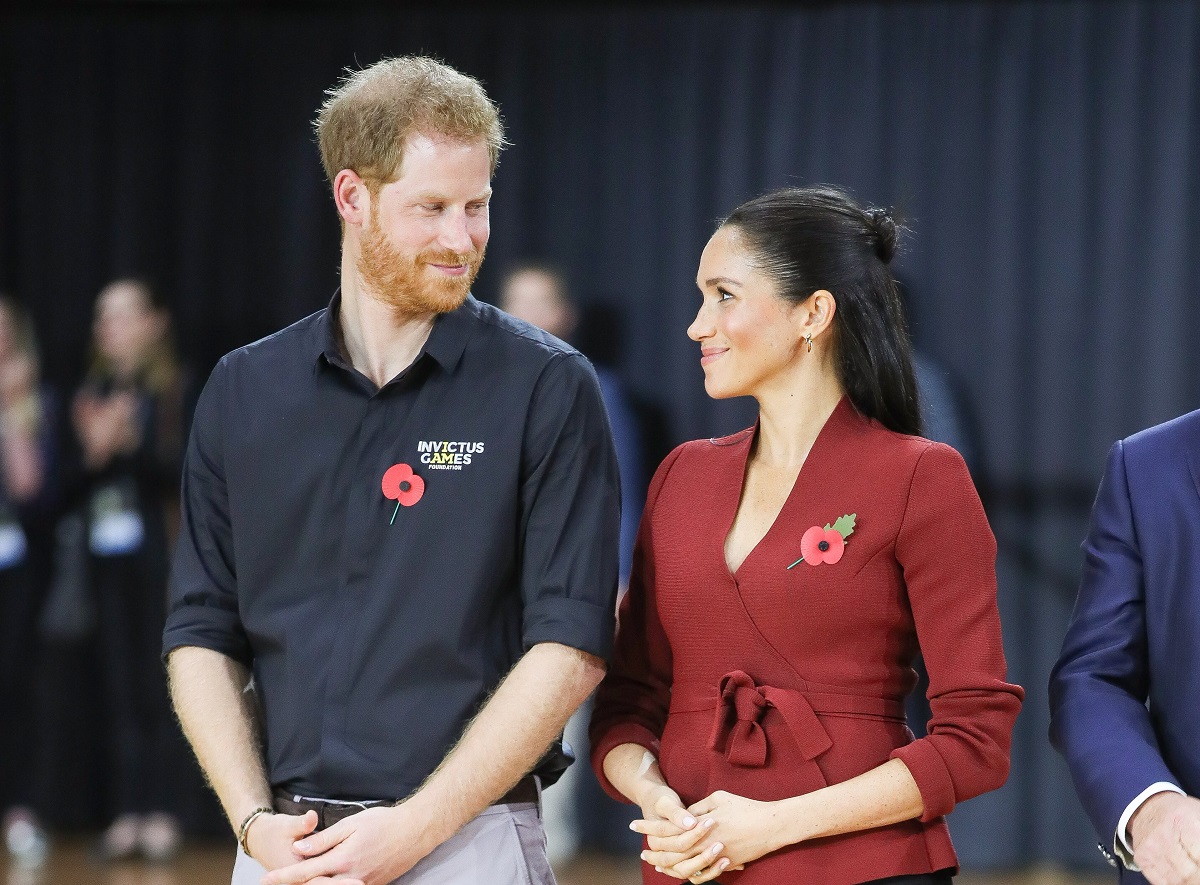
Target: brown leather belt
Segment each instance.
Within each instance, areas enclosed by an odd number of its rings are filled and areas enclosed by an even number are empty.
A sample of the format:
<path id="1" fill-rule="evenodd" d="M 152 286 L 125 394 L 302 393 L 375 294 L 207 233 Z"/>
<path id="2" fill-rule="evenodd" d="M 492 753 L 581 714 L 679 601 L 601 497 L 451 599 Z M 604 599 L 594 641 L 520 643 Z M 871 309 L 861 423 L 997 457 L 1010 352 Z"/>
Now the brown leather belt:
<path id="1" fill-rule="evenodd" d="M 316 812 L 318 818 L 317 831 L 323 830 L 353 815 L 369 808 L 395 804 L 390 800 L 366 800 L 359 802 L 334 801 L 300 797 L 281 789 L 275 789 L 273 803 L 276 812 L 292 815 L 302 815 L 311 810 Z M 536 803 L 539 797 L 537 784 L 533 775 L 527 775 L 492 805 L 527 803 Z"/>

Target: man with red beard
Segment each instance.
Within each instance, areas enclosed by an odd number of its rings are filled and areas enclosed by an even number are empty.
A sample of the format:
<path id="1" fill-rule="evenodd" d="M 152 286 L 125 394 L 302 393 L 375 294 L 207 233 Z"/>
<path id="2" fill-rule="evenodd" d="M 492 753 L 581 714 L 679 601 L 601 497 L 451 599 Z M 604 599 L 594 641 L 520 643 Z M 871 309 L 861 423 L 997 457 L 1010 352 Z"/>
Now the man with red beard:
<path id="1" fill-rule="evenodd" d="M 222 359 L 200 398 L 184 472 L 184 524 L 176 557 L 164 647 L 178 715 L 239 839 L 233 885 L 296 883 L 552 883 L 539 812 L 540 790 L 561 759 L 548 751 L 574 710 L 599 682 L 610 647 L 617 573 L 619 487 L 612 441 L 593 370 L 578 353 L 556 339 L 477 301 L 468 294 L 488 243 L 490 182 L 503 141 L 498 112 L 476 81 L 429 58 L 399 58 L 350 74 L 322 107 L 315 126 L 343 231 L 340 291 L 325 310 Z"/>

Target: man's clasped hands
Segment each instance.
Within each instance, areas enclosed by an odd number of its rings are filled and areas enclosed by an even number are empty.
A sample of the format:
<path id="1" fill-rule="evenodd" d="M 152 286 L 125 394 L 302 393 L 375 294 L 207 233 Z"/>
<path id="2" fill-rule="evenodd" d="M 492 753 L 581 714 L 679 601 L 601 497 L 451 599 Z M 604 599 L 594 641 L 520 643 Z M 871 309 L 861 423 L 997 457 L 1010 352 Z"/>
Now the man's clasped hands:
<path id="1" fill-rule="evenodd" d="M 408 871 L 450 835 L 436 831 L 430 816 L 421 812 L 417 803 L 411 801 L 394 806 L 382 806 L 365 810 L 316 833 L 317 815 L 312 810 L 301 816 L 281 814 L 265 815 L 256 820 L 246 837 L 250 855 L 269 871 L 262 881 L 264 885 L 326 885 L 336 881 L 336 885 L 386 885 Z M 397 833 L 410 833 L 410 838 L 397 838 Z"/>

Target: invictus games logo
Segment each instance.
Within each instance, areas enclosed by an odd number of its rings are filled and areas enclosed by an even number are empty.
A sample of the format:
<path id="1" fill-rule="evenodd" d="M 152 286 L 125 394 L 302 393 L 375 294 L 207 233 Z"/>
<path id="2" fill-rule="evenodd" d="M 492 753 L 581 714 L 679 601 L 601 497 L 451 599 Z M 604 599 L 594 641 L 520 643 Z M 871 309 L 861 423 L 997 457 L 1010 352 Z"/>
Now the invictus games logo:
<path id="1" fill-rule="evenodd" d="M 429 441 L 418 441 L 417 447 L 420 463 L 432 469 L 445 470 L 460 470 L 472 464 L 473 457 L 483 453 L 485 444 L 481 442 L 443 441 L 427 440 Z"/>

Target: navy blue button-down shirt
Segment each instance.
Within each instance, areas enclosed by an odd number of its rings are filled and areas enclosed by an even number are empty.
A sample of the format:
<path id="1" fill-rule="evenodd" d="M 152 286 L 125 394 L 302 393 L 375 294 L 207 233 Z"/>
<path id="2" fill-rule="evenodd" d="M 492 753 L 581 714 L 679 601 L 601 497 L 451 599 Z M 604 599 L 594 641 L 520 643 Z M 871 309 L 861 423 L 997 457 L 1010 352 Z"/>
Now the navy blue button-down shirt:
<path id="1" fill-rule="evenodd" d="M 265 712 L 266 758 L 271 785 L 326 798 L 389 799 L 407 796 L 434 770 L 499 681 L 532 644 L 555 641 L 605 658 L 610 650 L 618 563 L 619 479 L 609 428 L 594 372 L 583 356 L 547 334 L 470 297 L 460 309 L 438 318 L 423 351 L 409 368 L 380 389 L 348 364 L 337 343 L 337 297 L 329 308 L 220 360 L 197 406 L 183 477 L 183 526 L 175 559 L 163 652 L 183 646 L 208 647 L 252 667 Z"/>

